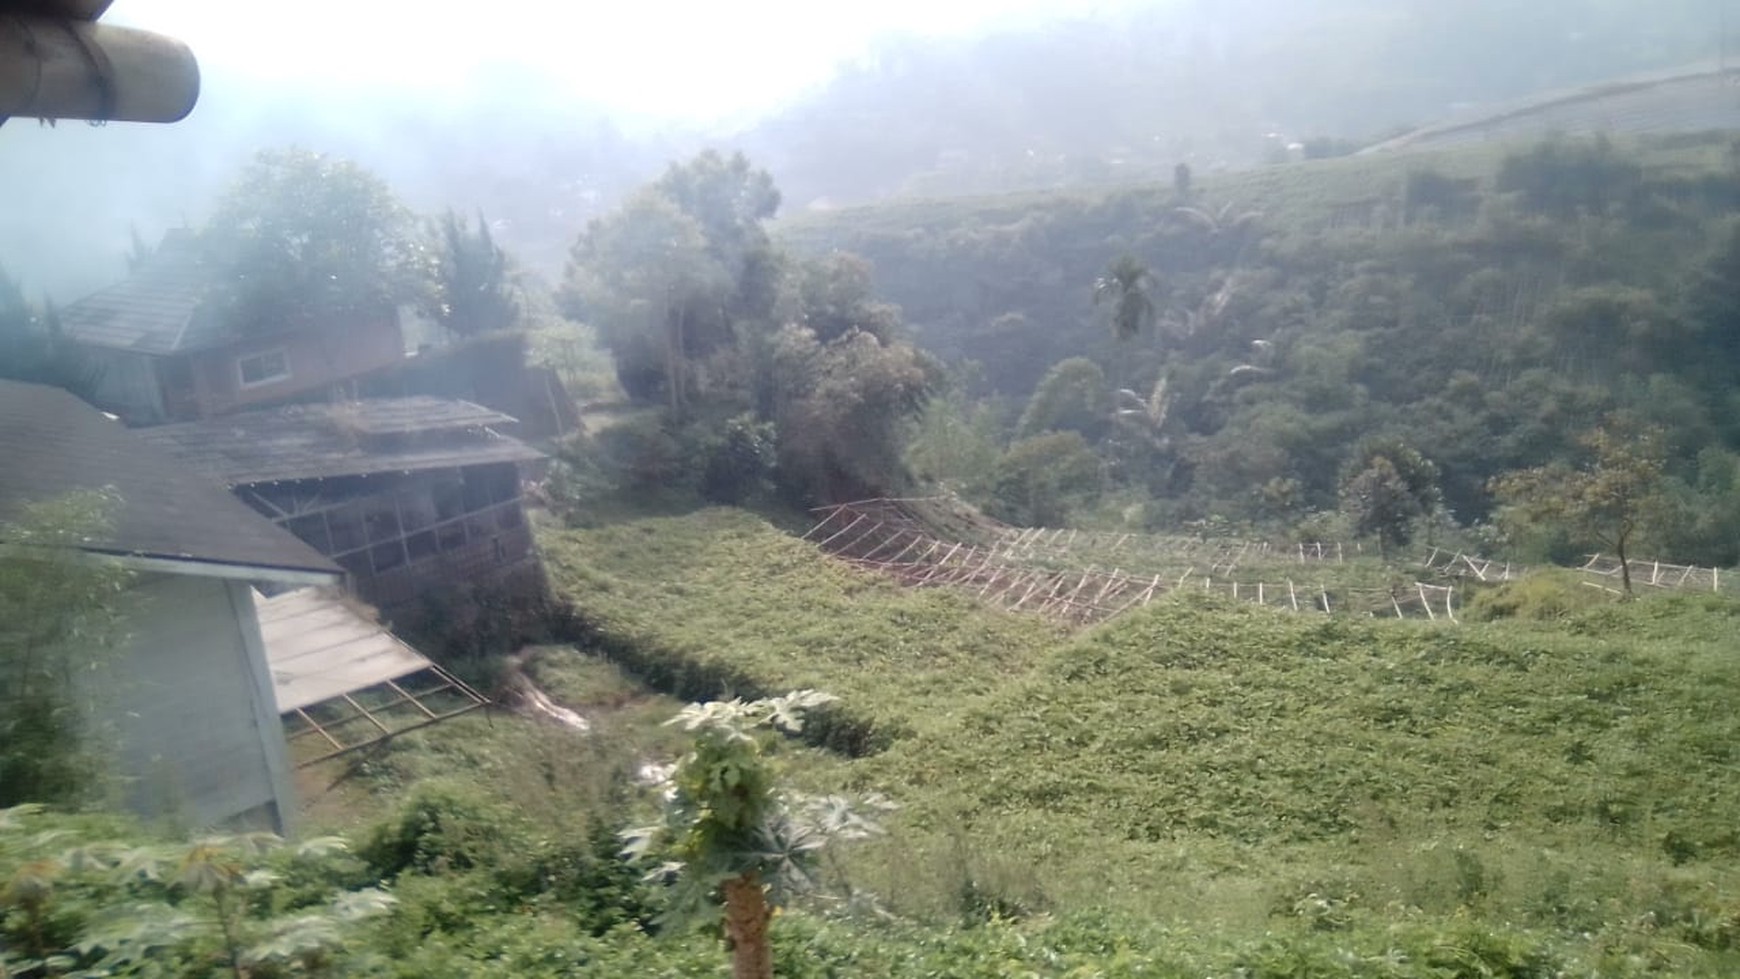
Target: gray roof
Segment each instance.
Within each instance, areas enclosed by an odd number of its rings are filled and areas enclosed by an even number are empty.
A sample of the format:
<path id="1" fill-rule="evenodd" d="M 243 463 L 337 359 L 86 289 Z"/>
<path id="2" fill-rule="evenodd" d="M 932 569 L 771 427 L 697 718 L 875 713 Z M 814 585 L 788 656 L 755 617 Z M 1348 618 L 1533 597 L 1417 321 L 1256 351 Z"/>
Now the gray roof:
<path id="1" fill-rule="evenodd" d="M 121 501 L 107 529 L 89 534 L 80 548 L 91 552 L 208 563 L 215 574 L 232 565 L 238 572 L 221 576 L 249 579 L 271 576 L 252 572 L 270 570 L 338 575 L 342 569 L 295 537 L 248 508 L 216 482 L 192 472 L 118 423 L 60 388 L 0 380 L 0 521 L 15 520 L 28 504 L 53 500 L 75 491 L 112 489 Z"/>
<path id="2" fill-rule="evenodd" d="M 220 346 L 234 338 L 204 304 L 214 277 L 204 263 L 191 232 L 171 231 L 149 258 L 124 280 L 85 297 L 61 310 L 60 321 L 64 333 L 76 342 L 92 346 L 159 355 Z"/>
<path id="3" fill-rule="evenodd" d="M 468 402 L 426 397 L 414 397 L 325 404 L 294 405 L 271 409 L 239 412 L 204 421 L 142 429 L 139 433 L 186 465 L 234 486 L 290 481 L 418 471 L 541 459 L 543 454 L 515 439 L 495 432 L 490 426 L 514 423 L 513 417 Z"/>

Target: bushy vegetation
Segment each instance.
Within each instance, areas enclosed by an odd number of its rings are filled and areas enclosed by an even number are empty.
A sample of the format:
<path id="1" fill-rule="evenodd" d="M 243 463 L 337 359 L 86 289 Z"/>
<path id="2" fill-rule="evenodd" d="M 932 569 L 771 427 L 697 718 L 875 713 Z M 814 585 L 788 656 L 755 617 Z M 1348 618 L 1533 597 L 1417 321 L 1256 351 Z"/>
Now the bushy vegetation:
<path id="1" fill-rule="evenodd" d="M 913 592 L 835 563 L 813 548 L 743 511 L 712 509 L 687 516 L 622 523 L 594 530 L 555 532 L 543 538 L 545 556 L 557 594 L 574 605 L 589 638 L 654 687 L 691 700 L 764 696 L 791 689 L 826 689 L 841 701 L 818 710 L 806 726 L 806 737 L 847 754 L 870 754 L 916 726 L 932 725 L 955 711 L 963 696 L 992 690 L 1061 634 L 1041 623 L 994 614 L 963 596 L 939 591 Z M 885 697 L 891 684 L 900 693 Z"/>
<path id="2" fill-rule="evenodd" d="M 637 493 L 655 486 L 729 505 L 764 501 L 776 488 L 785 499 L 801 502 L 857 498 L 900 489 L 908 483 L 903 454 L 907 424 L 920 411 L 936 380 L 932 363 L 904 339 L 899 310 L 875 299 L 866 263 L 839 253 L 811 261 L 796 260 L 772 244 L 763 226 L 781 204 L 772 177 L 742 157 L 706 152 L 669 170 L 613 213 L 591 222 L 575 242 L 559 295 L 565 314 L 594 326 L 614 361 L 618 381 L 632 404 L 661 410 L 568 447 L 570 467 L 597 466 L 615 490 Z"/>
<path id="3" fill-rule="evenodd" d="M 819 788 L 884 789 L 901 803 L 887 837 L 845 858 L 851 884 L 905 918 L 1024 922 L 1036 944 L 1091 906 L 1117 920 L 1174 921 L 1159 947 L 1143 948 L 1143 925 L 1103 946 L 1147 964 L 1129 974 L 1173 975 L 1167 951 L 1198 932 L 1203 966 L 1265 975 L 1469 975 L 1719 974 L 1732 967 L 1736 835 L 1725 814 L 1739 801 L 1726 747 L 1739 732 L 1721 706 L 1740 678 L 1726 650 L 1737 606 L 1719 596 L 1660 597 L 1622 608 L 1573 583 L 1571 599 L 1518 599 L 1533 578 L 1481 600 L 1494 624 L 1461 626 L 1294 615 L 1177 597 L 1073 639 L 990 611 L 971 614 L 982 629 L 1009 620 L 1028 641 L 987 643 L 976 665 L 946 656 L 958 611 L 943 595 L 894 591 L 878 580 L 828 565 L 752 519 L 715 512 L 555 537 L 552 550 L 587 559 L 558 564 L 557 582 L 620 641 L 660 651 L 665 678 L 684 668 L 731 673 L 751 688 L 825 682 L 852 712 L 906 708 L 913 720 L 889 731 L 881 752 L 853 762 L 805 767 L 802 777 Z M 927 683 L 927 659 L 865 661 L 855 644 L 793 642 L 800 603 L 838 638 L 875 628 L 881 650 L 928 642 L 952 672 Z M 813 583 L 813 605 L 792 586 L 800 577 Z"/>
<path id="4" fill-rule="evenodd" d="M 1726 136 L 1656 142 L 1550 141 L 1535 147 L 1487 147 L 1430 157 L 1358 157 L 1193 180 L 1186 200 L 1171 186 L 885 206 L 807 217 L 781 229 L 798 250 L 853 249 L 874 263 L 879 288 L 902 307 L 919 341 L 975 378 L 952 426 L 926 421 L 918 456 L 935 457 L 923 438 L 963 428 L 988 390 L 1005 399 L 995 451 L 1036 434 L 1039 423 L 1092 440 L 1112 483 L 1105 508 L 1071 518 L 1115 524 L 1130 507 L 1156 510 L 1172 523 L 1216 517 L 1278 529 L 1339 506 L 1356 451 L 1372 439 L 1403 440 L 1435 467 L 1443 505 L 1456 521 L 1471 526 L 1491 516 L 1493 476 L 1579 458 L 1578 436 L 1616 409 L 1664 430 L 1665 475 L 1678 517 L 1640 530 L 1637 548 L 1683 561 L 1727 566 L 1740 558 L 1733 534 L 1688 534 L 1687 525 L 1726 526 L 1735 509 L 1729 474 L 1740 440 L 1732 426 L 1731 339 L 1740 177 Z M 1113 405 L 1111 428 L 1082 424 L 1063 405 Z M 975 499 L 986 506 L 1016 503 L 981 483 Z M 1062 402 L 1061 392 L 1091 381 L 1084 357 L 1105 377 Z"/>

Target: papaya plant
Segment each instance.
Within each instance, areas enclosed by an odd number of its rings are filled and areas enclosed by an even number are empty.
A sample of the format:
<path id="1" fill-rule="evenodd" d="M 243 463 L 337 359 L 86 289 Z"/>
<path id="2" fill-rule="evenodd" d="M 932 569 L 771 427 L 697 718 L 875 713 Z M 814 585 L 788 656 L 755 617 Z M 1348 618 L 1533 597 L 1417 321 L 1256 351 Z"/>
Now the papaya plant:
<path id="1" fill-rule="evenodd" d="M 627 855 L 669 857 L 650 876 L 676 882 L 669 917 L 681 921 L 717 920 L 721 910 L 735 979 L 769 979 L 773 974 L 769 930 L 775 911 L 795 893 L 817 889 L 814 869 L 822 849 L 834 842 L 860 839 L 881 831 L 873 816 L 894 806 L 877 794 L 860 799 L 806 796 L 783 788 L 773 746 L 777 731 L 800 732 L 805 711 L 836 700 L 829 694 L 804 690 L 771 699 L 690 704 L 668 722 L 694 735 L 690 750 L 678 761 L 665 787 L 663 821 L 625 833 Z"/>

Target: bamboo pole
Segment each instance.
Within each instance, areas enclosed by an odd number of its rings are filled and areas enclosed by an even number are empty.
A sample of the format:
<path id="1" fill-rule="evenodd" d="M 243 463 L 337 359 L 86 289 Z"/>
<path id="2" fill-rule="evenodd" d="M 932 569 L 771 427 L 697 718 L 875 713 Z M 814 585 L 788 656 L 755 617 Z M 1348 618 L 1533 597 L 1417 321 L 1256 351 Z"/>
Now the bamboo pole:
<path id="1" fill-rule="evenodd" d="M 192 52 L 181 41 L 146 31 L 67 18 L 0 13 L 0 116 L 166 123 L 184 119 L 198 101 L 200 72 Z M 62 13 L 100 13 L 103 3 L 64 3 Z"/>

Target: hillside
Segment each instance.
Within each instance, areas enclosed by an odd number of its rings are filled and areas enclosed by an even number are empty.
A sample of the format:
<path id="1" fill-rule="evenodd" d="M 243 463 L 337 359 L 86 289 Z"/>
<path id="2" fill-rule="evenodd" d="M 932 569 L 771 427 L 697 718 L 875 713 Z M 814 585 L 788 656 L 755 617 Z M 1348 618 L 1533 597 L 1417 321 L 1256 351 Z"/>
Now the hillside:
<path id="1" fill-rule="evenodd" d="M 883 205 L 788 220 L 779 232 L 799 252 L 847 249 L 872 261 L 879 290 L 900 305 L 920 344 L 955 364 L 975 363 L 955 397 L 965 411 L 989 396 L 1008 436 L 1042 378 L 1067 358 L 1088 357 L 1104 377 L 1101 390 L 1080 395 L 1108 403 L 1117 387 L 1144 397 L 1164 378 L 1163 450 L 1147 458 L 1117 457 L 1105 420 L 1072 422 L 1122 473 L 1136 499 L 1162 500 L 1147 521 L 1158 528 L 1207 517 L 1291 521 L 1333 507 L 1346 454 L 1364 438 L 1393 435 L 1430 450 L 1450 509 L 1465 525 L 1486 518 L 1492 505 L 1485 486 L 1495 474 L 1568 456 L 1576 427 L 1622 407 L 1668 429 L 1675 473 L 1689 487 L 1699 486 L 1698 452 L 1740 448 L 1740 432 L 1732 428 L 1728 297 L 1735 288 L 1731 218 L 1740 213 L 1740 165 L 1727 135 L 1640 140 L 1480 145 L 1434 154 L 1375 155 L 1259 169 L 1172 185 Z M 1155 314 L 1134 340 L 1118 342 L 1091 298 L 1095 279 L 1124 254 L 1151 271 Z M 1726 529 L 1658 541 L 1662 556 L 1727 565 L 1740 557 L 1731 546 L 1699 547 L 1698 540 L 1732 540 Z"/>
<path id="2" fill-rule="evenodd" d="M 613 642 L 657 658 L 662 677 L 728 672 L 764 690 L 811 682 L 841 693 L 847 714 L 907 719 L 868 757 L 804 769 L 815 784 L 889 791 L 902 805 L 888 840 L 853 852 L 846 871 L 901 913 L 935 921 L 976 905 L 1019 918 L 1099 909 L 1113 921 L 1154 920 L 1230 942 L 1317 928 L 1352 949 L 1399 919 L 1528 928 L 1584 968 L 1623 968 L 1614 950 L 1657 936 L 1676 943 L 1674 974 L 1718 974 L 1735 966 L 1724 926 L 1740 882 L 1730 870 L 1739 842 L 1724 815 L 1740 802 L 1727 747 L 1740 732 L 1724 705 L 1740 682 L 1726 645 L 1737 610 L 1732 599 L 1698 595 L 1595 608 L 1558 622 L 1467 625 L 1340 619 L 1177 598 L 1071 636 L 1046 630 L 1037 619 L 984 610 L 845 569 L 746 515 L 713 511 L 549 536 L 558 588 Z M 956 629 L 968 621 L 983 640 L 963 646 Z"/>
<path id="3" fill-rule="evenodd" d="M 817 683 L 843 698 L 804 737 L 772 748 L 792 789 L 890 795 L 884 835 L 838 850 L 814 867 L 821 892 L 799 897 L 773 921 L 774 973 L 784 979 L 1045 977 L 1343 979 L 1627 979 L 1732 976 L 1740 965 L 1740 845 L 1730 817 L 1740 799 L 1732 754 L 1740 723 L 1728 708 L 1740 686 L 1730 638 L 1740 607 L 1731 596 L 1677 595 L 1618 605 L 1552 578 L 1524 580 L 1520 618 L 1479 624 L 1324 617 L 1176 595 L 1089 629 L 1067 629 L 951 591 L 908 589 L 840 562 L 745 511 L 718 508 L 581 530 L 541 529 L 555 588 L 575 609 L 550 624 L 585 646 L 543 645 L 491 663 L 508 682 L 533 682 L 586 720 L 584 728 L 508 712 L 476 714 L 397 738 L 368 754 L 300 773 L 309 808 L 298 846 L 246 836 L 177 841 L 111 817 L 0 809 L 0 964 L 16 975 L 63 974 L 533 977 L 720 976 L 726 956 L 715 933 L 673 923 L 663 875 L 623 855 L 618 830 L 640 824 L 658 802 L 655 773 L 688 745 L 669 696 L 747 696 Z"/>
<path id="4" fill-rule="evenodd" d="M 1740 71 L 1723 71 L 1713 65 L 1606 83 L 1568 92 L 1549 94 L 1431 125 L 1370 147 L 1364 153 L 1438 149 L 1481 142 L 1508 141 L 1554 133 L 1581 137 L 1603 132 L 1616 135 L 1630 135 L 1740 130 Z"/>

